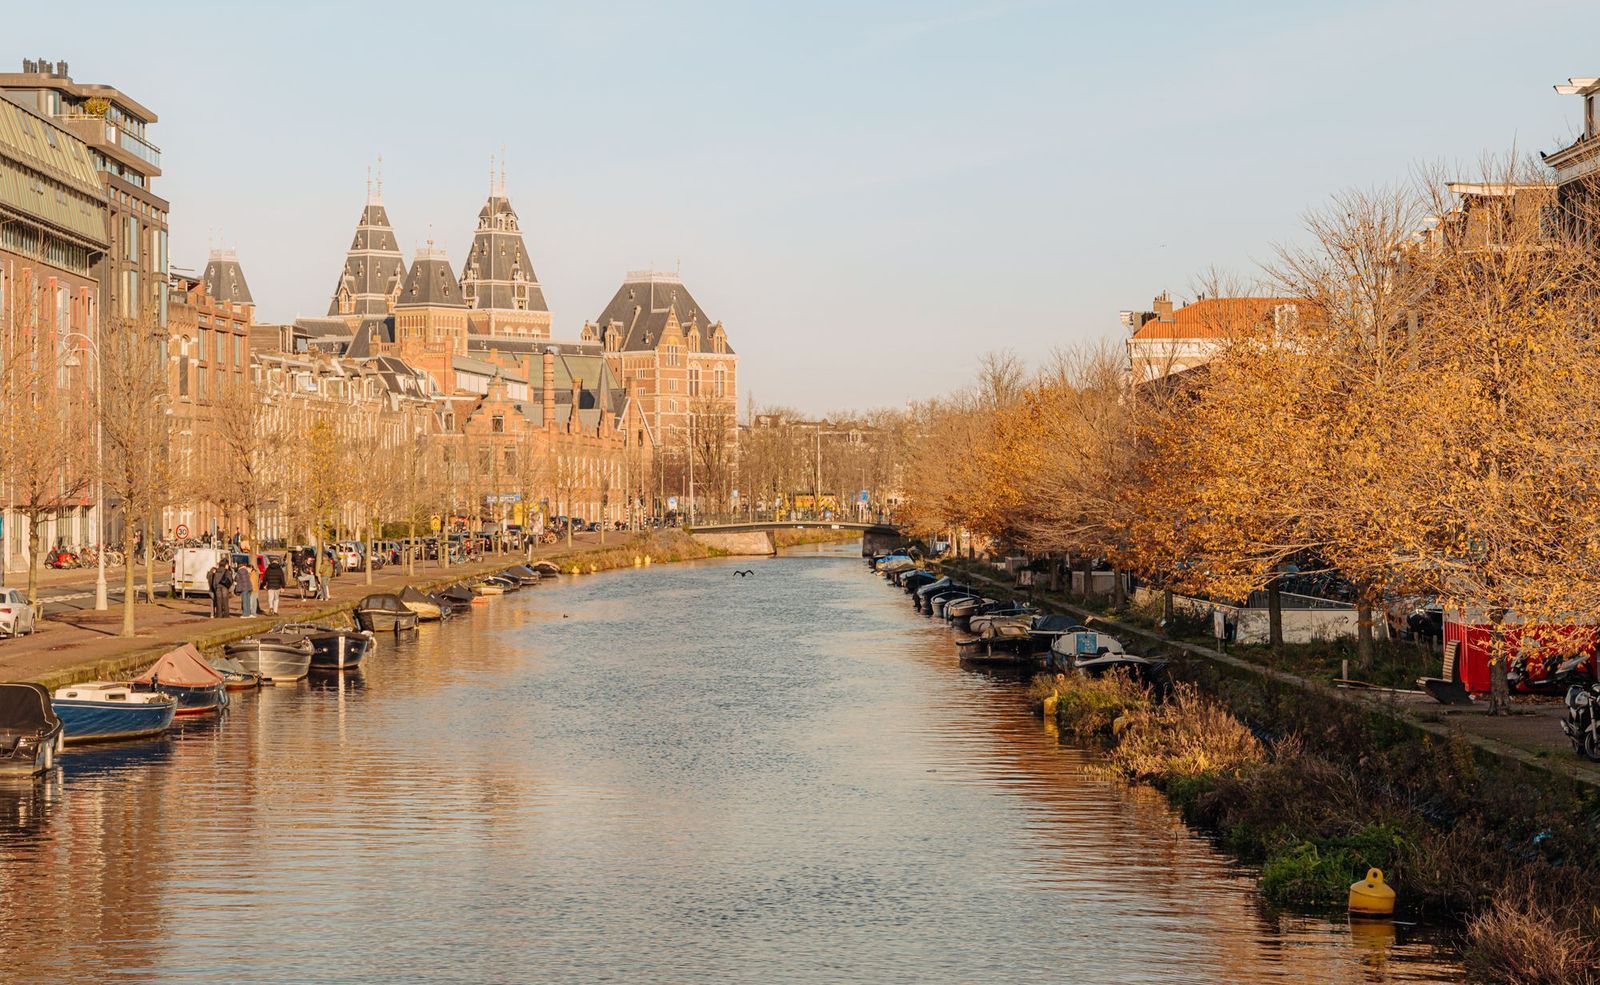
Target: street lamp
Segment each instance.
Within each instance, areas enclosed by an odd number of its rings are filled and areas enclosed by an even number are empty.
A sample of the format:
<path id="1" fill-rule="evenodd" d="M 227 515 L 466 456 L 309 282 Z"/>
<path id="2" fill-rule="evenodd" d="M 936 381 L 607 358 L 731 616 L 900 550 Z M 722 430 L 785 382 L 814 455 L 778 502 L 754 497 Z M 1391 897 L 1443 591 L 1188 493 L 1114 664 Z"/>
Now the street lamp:
<path id="1" fill-rule="evenodd" d="M 105 509 L 103 467 L 103 438 L 101 376 L 103 365 L 98 348 L 93 339 L 81 333 L 70 333 L 62 339 L 63 345 L 74 339 L 80 339 L 95 362 L 95 384 L 96 506 L 97 570 L 95 600 L 95 610 L 102 611 L 108 610 L 108 590 L 105 567 Z M 63 365 L 74 369 L 82 364 L 76 349 L 68 349 Z M 126 563 L 132 563 L 132 559 L 124 559 Z"/>

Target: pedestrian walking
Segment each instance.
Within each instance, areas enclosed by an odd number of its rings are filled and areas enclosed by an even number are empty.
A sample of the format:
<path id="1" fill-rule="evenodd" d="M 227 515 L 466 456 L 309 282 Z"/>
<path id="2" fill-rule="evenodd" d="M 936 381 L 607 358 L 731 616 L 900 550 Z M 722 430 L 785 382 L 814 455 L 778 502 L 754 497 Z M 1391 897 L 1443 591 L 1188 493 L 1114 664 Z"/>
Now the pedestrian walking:
<path id="1" fill-rule="evenodd" d="M 315 576 L 317 584 L 317 598 L 325 601 L 330 599 L 330 580 L 332 576 L 333 567 L 328 558 L 319 555 L 316 563 Z"/>
<path id="2" fill-rule="evenodd" d="M 286 584 L 285 572 L 278 559 L 274 558 L 266 565 L 263 577 L 263 585 L 266 596 L 266 611 L 276 616 L 279 611 L 280 594 Z"/>
<path id="3" fill-rule="evenodd" d="M 241 561 L 234 573 L 235 585 L 235 591 L 241 598 L 241 615 L 247 618 L 255 614 L 254 605 L 255 597 L 253 580 L 255 576 L 254 569 L 245 561 Z"/>
<path id="4" fill-rule="evenodd" d="M 221 606 L 222 590 L 220 582 L 219 564 L 213 564 L 207 572 L 206 581 L 210 595 L 211 609 L 210 618 L 218 618 L 221 613 Z"/>

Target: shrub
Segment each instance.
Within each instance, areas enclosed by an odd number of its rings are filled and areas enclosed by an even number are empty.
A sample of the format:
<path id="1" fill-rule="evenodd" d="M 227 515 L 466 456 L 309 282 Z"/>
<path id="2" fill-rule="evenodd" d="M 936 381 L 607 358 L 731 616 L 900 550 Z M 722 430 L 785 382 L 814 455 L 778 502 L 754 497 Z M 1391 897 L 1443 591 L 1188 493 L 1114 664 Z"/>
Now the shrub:
<path id="1" fill-rule="evenodd" d="M 1042 703 L 1049 697 L 1054 697 L 1056 722 L 1061 729 L 1073 735 L 1086 738 L 1104 738 L 1112 736 L 1119 720 L 1129 713 L 1149 709 L 1151 702 L 1148 692 L 1137 683 L 1122 675 L 1113 674 L 1092 678 L 1077 674 L 1059 674 L 1052 678 L 1044 674 L 1036 678 L 1033 689 L 1034 698 Z"/>
<path id="2" fill-rule="evenodd" d="M 1193 685 L 1176 684 L 1170 701 L 1130 710 L 1119 723 L 1118 740 L 1109 757 L 1112 765 L 1124 774 L 1164 786 L 1174 778 L 1206 775 L 1229 776 L 1264 759 L 1264 748 L 1247 727 L 1218 704 L 1202 696 Z"/>
<path id="3" fill-rule="evenodd" d="M 1600 943 L 1593 934 L 1592 926 L 1586 934 L 1581 915 L 1567 911 L 1575 907 L 1553 910 L 1531 892 L 1502 898 L 1471 921 L 1468 930 L 1468 958 L 1471 969 L 1480 980 L 1508 985 L 1594 985 L 1600 981 Z"/>

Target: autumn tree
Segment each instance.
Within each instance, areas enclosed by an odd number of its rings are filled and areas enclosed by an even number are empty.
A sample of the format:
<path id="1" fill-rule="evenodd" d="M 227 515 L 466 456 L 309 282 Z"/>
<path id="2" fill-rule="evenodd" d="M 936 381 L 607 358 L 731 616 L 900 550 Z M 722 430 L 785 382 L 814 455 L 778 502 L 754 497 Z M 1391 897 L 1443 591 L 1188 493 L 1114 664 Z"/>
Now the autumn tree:
<path id="1" fill-rule="evenodd" d="M 27 519 L 28 597 L 36 600 L 43 525 L 80 501 L 92 478 L 92 363 L 69 348 L 54 348 L 51 336 L 42 330 L 37 296 L 21 291 L 10 300 L 12 318 L 8 320 L 7 358 L 0 372 L 0 464 L 4 469 L 13 510 Z M 78 363 L 76 371 L 68 362 Z"/>
<path id="2" fill-rule="evenodd" d="M 167 487 L 166 453 L 169 434 L 165 404 L 167 391 L 166 369 L 162 357 L 160 327 L 149 320 L 118 318 L 108 321 L 98 351 L 104 362 L 99 379 L 98 424 L 103 445 L 102 476 L 107 497 L 120 502 L 123 512 L 121 547 L 124 556 L 122 636 L 135 635 L 135 575 L 134 544 L 136 523 L 153 514 Z M 147 530 L 147 543 L 155 534 Z"/>

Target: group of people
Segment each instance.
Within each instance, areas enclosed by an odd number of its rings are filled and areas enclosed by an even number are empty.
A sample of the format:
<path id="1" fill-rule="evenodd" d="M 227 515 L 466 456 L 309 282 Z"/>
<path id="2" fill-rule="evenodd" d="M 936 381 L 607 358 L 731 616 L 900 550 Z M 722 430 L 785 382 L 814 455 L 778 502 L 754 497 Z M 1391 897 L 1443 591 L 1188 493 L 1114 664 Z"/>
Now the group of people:
<path id="1" fill-rule="evenodd" d="M 288 576 L 279 560 L 257 556 L 252 564 L 249 560 L 242 560 L 236 566 L 230 561 L 220 561 L 207 572 L 207 582 L 211 595 L 213 618 L 226 618 L 232 615 L 232 595 L 240 598 L 240 615 L 246 617 L 264 613 L 278 615 L 282 589 L 286 588 Z M 263 608 L 260 597 L 263 593 L 265 597 Z"/>

